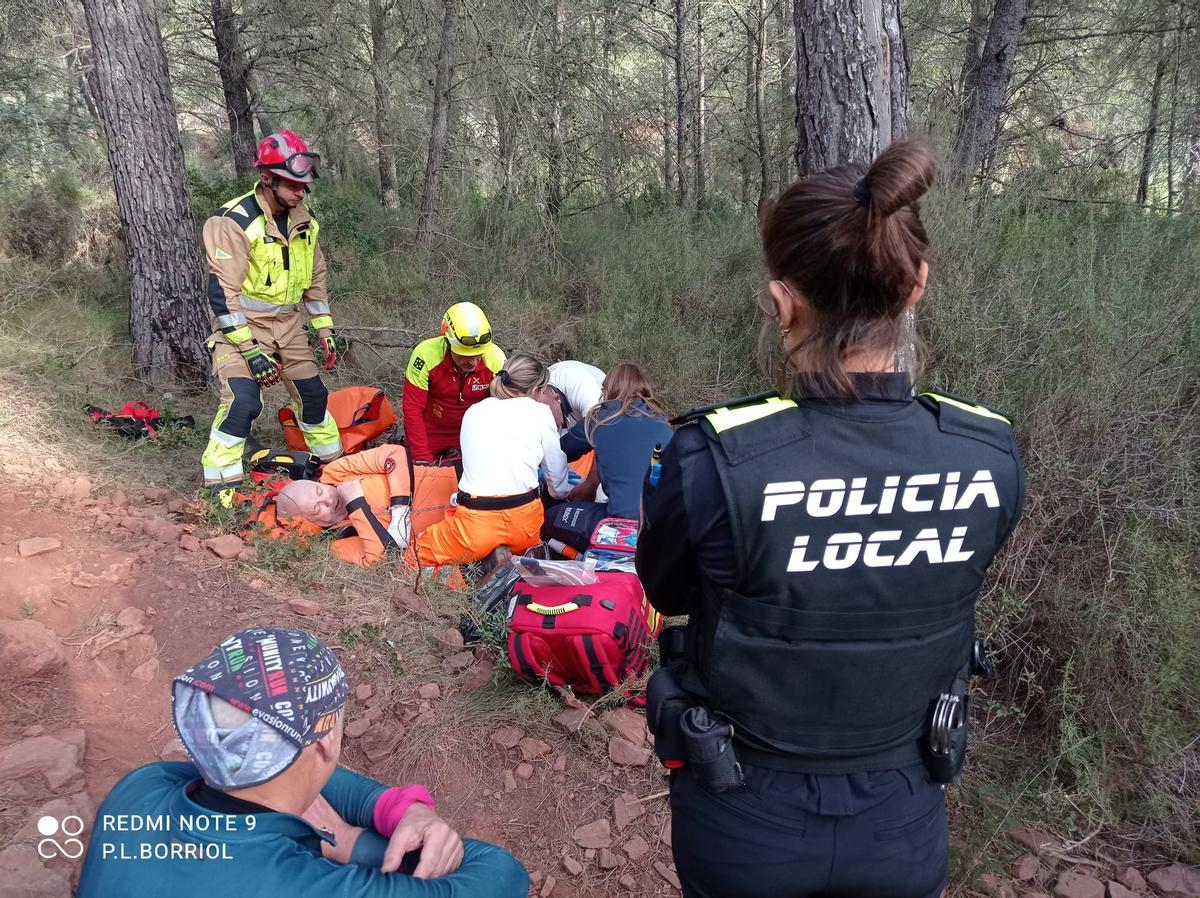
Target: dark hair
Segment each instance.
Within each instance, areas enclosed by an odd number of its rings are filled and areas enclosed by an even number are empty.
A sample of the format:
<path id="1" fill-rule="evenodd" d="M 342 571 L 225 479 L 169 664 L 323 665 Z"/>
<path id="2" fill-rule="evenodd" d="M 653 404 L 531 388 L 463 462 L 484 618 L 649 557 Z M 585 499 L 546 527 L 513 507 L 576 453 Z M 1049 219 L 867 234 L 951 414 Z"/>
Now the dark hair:
<path id="1" fill-rule="evenodd" d="M 886 148 L 869 167 L 861 163 L 843 165 L 815 174 L 787 188 L 764 214 L 761 229 L 766 264 L 773 279 L 786 280 L 802 292 L 813 315 L 803 343 L 790 353 L 802 392 L 855 398 L 854 384 L 844 367 L 843 357 L 848 351 L 866 349 L 886 350 L 897 347 L 907 300 L 919 282 L 920 264 L 928 256 L 928 238 L 919 213 L 918 199 L 931 187 L 936 173 L 936 158 L 926 146 L 912 141 L 899 141 Z"/>

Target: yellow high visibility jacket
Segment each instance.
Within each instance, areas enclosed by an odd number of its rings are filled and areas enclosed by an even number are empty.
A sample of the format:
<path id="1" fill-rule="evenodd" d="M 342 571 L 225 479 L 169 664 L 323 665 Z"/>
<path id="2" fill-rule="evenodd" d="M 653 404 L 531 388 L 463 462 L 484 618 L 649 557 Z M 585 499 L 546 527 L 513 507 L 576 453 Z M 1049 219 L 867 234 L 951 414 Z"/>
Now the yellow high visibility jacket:
<path id="1" fill-rule="evenodd" d="M 226 203 L 204 222 L 203 235 L 209 271 L 207 293 L 214 324 L 233 345 L 245 342 L 252 337 L 246 312 L 256 315 L 294 314 L 302 301 L 315 330 L 334 327 L 326 287 L 326 264 L 318 243 L 319 225 L 303 204 L 288 212 L 287 235 L 280 232 L 257 188 Z"/>

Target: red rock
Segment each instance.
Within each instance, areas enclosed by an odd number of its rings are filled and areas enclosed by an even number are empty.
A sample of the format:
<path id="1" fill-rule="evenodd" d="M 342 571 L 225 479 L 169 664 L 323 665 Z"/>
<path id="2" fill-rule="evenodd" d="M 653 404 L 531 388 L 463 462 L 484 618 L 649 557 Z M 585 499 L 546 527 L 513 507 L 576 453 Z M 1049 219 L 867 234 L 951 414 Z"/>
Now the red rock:
<path id="1" fill-rule="evenodd" d="M 1010 866 L 1010 872 L 1013 878 L 1019 881 L 1026 881 L 1034 878 L 1039 871 L 1039 862 L 1036 856 L 1029 854 L 1025 854 L 1016 859 Z"/>
<path id="2" fill-rule="evenodd" d="M 622 832 L 627 826 L 645 813 L 645 809 L 636 796 L 626 793 L 622 793 L 615 798 L 613 804 L 613 816 L 614 824 L 618 832 Z"/>
<path id="3" fill-rule="evenodd" d="M 86 843 L 86 834 L 91 828 L 95 813 L 95 808 L 90 798 L 86 792 L 81 791 L 76 793 L 52 799 L 36 810 L 30 812 L 25 826 L 15 834 L 12 842 L 37 842 L 43 837 L 37 828 L 37 823 L 43 816 L 51 816 L 61 821 L 64 817 L 73 815 L 81 818 L 85 825 L 84 832 L 78 837 Z"/>
<path id="4" fill-rule="evenodd" d="M 267 590 L 269 586 L 268 582 L 259 578 L 249 580 L 248 587 L 259 592 Z"/>
<path id="5" fill-rule="evenodd" d="M 360 717 L 346 724 L 344 728 L 344 733 L 347 737 L 354 738 L 358 738 L 366 734 L 371 726 L 371 719 L 368 717 Z"/>
<path id="6" fill-rule="evenodd" d="M 618 879 L 618 883 L 625 889 L 632 892 L 636 890 L 638 886 L 637 881 L 631 874 L 624 874 Z"/>
<path id="7" fill-rule="evenodd" d="M 0 620 L 0 670 L 18 680 L 30 679 L 41 676 L 62 666 L 66 660 L 60 640 L 54 632 L 40 622 L 32 620 Z"/>
<path id="8" fill-rule="evenodd" d="M 175 514 L 182 513 L 187 507 L 187 502 L 183 499 L 176 498 L 167 502 L 166 507 L 168 512 Z"/>
<path id="9" fill-rule="evenodd" d="M 1122 883 L 1115 881 L 1108 881 L 1108 898 L 1137 898 L 1138 893 L 1125 887 Z"/>
<path id="10" fill-rule="evenodd" d="M 651 754 L 648 748 L 638 746 L 622 738 L 613 736 L 608 743 L 609 758 L 616 764 L 624 766 L 644 766 L 649 763 Z"/>
<path id="11" fill-rule="evenodd" d="M 635 835 L 622 846 L 621 851 L 628 857 L 630 861 L 636 862 L 646 855 L 650 849 L 649 845 L 643 837 L 639 835 Z"/>
<path id="12" fill-rule="evenodd" d="M 647 735 L 647 728 L 644 715 L 632 710 L 623 708 L 604 712 L 601 716 L 601 722 L 614 734 L 623 738 L 637 746 L 643 745 Z"/>
<path id="13" fill-rule="evenodd" d="M 568 734 L 573 734 L 578 732 L 583 722 L 589 715 L 588 709 L 584 708 L 569 708 L 556 715 L 555 722 L 562 730 Z"/>
<path id="14" fill-rule="evenodd" d="M 506 794 L 510 794 L 516 790 L 518 786 L 515 776 L 512 770 L 506 770 L 503 773 L 503 789 Z"/>
<path id="15" fill-rule="evenodd" d="M 190 534 L 185 534 L 180 537 L 179 544 L 182 549 L 192 552 L 197 551 L 201 548 L 202 544 L 198 538 Z"/>
<path id="16" fill-rule="evenodd" d="M 520 762 L 513 771 L 517 779 L 525 781 L 529 780 L 533 776 L 534 768 L 528 762 Z"/>
<path id="17" fill-rule="evenodd" d="M 565 772 L 567 764 L 567 759 L 565 755 L 559 755 L 554 760 L 552 768 L 555 772 L 560 773 Z"/>
<path id="18" fill-rule="evenodd" d="M 611 847 L 612 841 L 611 829 L 607 818 L 602 818 L 591 823 L 577 828 L 574 832 L 572 838 L 577 845 L 582 848 L 592 848 L 596 849 Z"/>
<path id="19" fill-rule="evenodd" d="M 527 761 L 537 759 L 545 756 L 551 753 L 552 747 L 546 742 L 528 737 L 520 739 L 518 744 L 523 760 Z"/>
<path id="20" fill-rule="evenodd" d="M 300 598 L 292 598 L 287 601 L 287 606 L 292 612 L 302 616 L 316 616 L 320 614 L 321 610 L 321 604 L 312 600 Z"/>
<path id="21" fill-rule="evenodd" d="M 184 533 L 183 526 L 160 518 L 152 518 L 145 521 L 144 528 L 146 533 L 161 542 L 174 542 L 180 539 Z"/>
<path id="22" fill-rule="evenodd" d="M 1144 893 L 1148 887 L 1146 880 L 1138 870 L 1131 867 L 1127 867 L 1117 877 L 1118 881 L 1128 889 L 1138 893 Z"/>
<path id="23" fill-rule="evenodd" d="M 577 876 L 583 872 L 583 866 L 575 859 L 569 855 L 563 857 L 561 861 L 562 868 L 568 875 Z"/>
<path id="24" fill-rule="evenodd" d="M 542 885 L 540 892 L 539 891 L 540 898 L 548 898 L 554 891 L 557 885 L 557 879 L 552 876 L 547 876 Z"/>
<path id="25" fill-rule="evenodd" d="M 464 639 L 462 633 L 456 628 L 447 628 L 439 633 L 437 639 L 439 644 L 447 655 L 453 655 L 462 651 L 464 647 Z"/>
<path id="26" fill-rule="evenodd" d="M 244 541 L 234 534 L 226 534 L 204 540 L 202 545 L 220 558 L 227 560 L 235 559 L 241 553 L 245 546 Z"/>
<path id="27" fill-rule="evenodd" d="M 678 890 L 681 890 L 681 884 L 677 874 L 673 866 L 667 864 L 662 861 L 655 861 L 653 865 L 656 872 L 668 883 Z"/>
<path id="28" fill-rule="evenodd" d="M 491 740 L 498 746 L 505 749 L 512 749 L 517 747 L 520 742 L 524 738 L 524 733 L 520 730 L 516 728 L 507 726 L 502 726 L 492 733 Z"/>
<path id="29" fill-rule="evenodd" d="M 1165 898 L 1200 898 L 1200 869 L 1176 863 L 1152 871 L 1146 878 L 1152 887 Z"/>
<path id="30" fill-rule="evenodd" d="M 115 620 L 116 625 L 121 628 L 122 631 L 126 631 L 126 635 L 132 635 L 142 629 L 145 625 L 145 612 L 141 609 L 135 606 L 127 606 L 118 613 Z"/>
<path id="31" fill-rule="evenodd" d="M 1053 894 L 1058 898 L 1105 898 L 1105 887 L 1103 882 L 1076 869 L 1070 869 L 1063 872 L 1059 877 L 1053 888 Z"/>
<path id="32" fill-rule="evenodd" d="M 1036 853 L 1040 853 L 1044 848 L 1056 846 L 1059 840 L 1041 830 L 1025 826 L 1018 826 L 1010 829 L 1006 834 L 1009 839 Z"/>
<path id="33" fill-rule="evenodd" d="M 599 849 L 597 861 L 601 869 L 606 870 L 610 870 L 615 869 L 621 865 L 619 857 L 609 848 Z"/>
<path id="34" fill-rule="evenodd" d="M 122 508 L 128 506 L 129 502 L 128 498 L 125 492 L 121 490 L 114 491 L 109 498 L 109 503 L 116 508 Z"/>
<path id="35" fill-rule="evenodd" d="M 62 545 L 61 541 L 55 538 L 47 537 L 31 537 L 21 540 L 18 544 L 18 553 L 20 557 L 26 558 L 48 553 L 60 549 Z"/>
<path id="36" fill-rule="evenodd" d="M 486 659 L 469 669 L 461 684 L 463 689 L 471 692 L 485 687 L 492 681 L 494 672 L 494 663 Z"/>
<path id="37" fill-rule="evenodd" d="M 474 653 L 470 651 L 464 651 L 447 657 L 442 663 L 442 669 L 447 673 L 456 673 L 466 669 L 474 663 L 475 659 Z"/>
<path id="38" fill-rule="evenodd" d="M 237 554 L 237 560 L 244 562 L 255 560 L 258 556 L 258 549 L 253 546 L 246 546 Z"/>
<path id="39" fill-rule="evenodd" d="M 71 495 L 76 501 L 80 501 L 90 497 L 93 489 L 93 483 L 86 477 L 80 476 L 75 478 L 72 484 Z"/>
<path id="40" fill-rule="evenodd" d="M 131 677 L 142 682 L 151 682 L 158 676 L 159 670 L 159 662 L 157 658 L 150 658 L 134 668 L 131 673 Z"/>
<path id="41" fill-rule="evenodd" d="M 39 736 L 24 740 L 0 749 L 0 782 L 7 782 L 38 774 L 42 775 L 51 789 L 58 791 L 82 775 L 79 765 L 83 752 L 83 730 L 65 732 L 54 736 Z"/>
<path id="42" fill-rule="evenodd" d="M 433 700 L 441 697 L 440 685 L 434 682 L 419 685 L 417 692 L 420 698 L 426 700 Z"/>
<path id="43" fill-rule="evenodd" d="M 162 488 L 154 487 L 144 489 L 143 494 L 147 501 L 154 502 L 162 502 L 169 497 L 170 491 Z"/>

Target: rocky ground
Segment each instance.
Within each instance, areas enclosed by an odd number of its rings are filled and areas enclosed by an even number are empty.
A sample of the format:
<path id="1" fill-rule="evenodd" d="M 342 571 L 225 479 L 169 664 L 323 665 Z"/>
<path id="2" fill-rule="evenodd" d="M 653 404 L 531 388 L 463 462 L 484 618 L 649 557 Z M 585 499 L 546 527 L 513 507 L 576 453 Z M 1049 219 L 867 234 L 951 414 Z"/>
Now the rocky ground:
<path id="1" fill-rule="evenodd" d="M 571 706 L 546 712 L 543 697 L 515 682 L 489 649 L 466 649 L 447 615 L 399 579 L 347 585 L 321 579 L 297 583 L 285 570 L 262 565 L 258 549 L 229 534 L 213 534 L 191 497 L 153 486 L 133 493 L 67 473 L 64 464 L 5 462 L 0 498 L 0 725 L 0 898 L 69 895 L 81 861 L 38 856 L 40 817 L 78 815 L 90 826 L 95 807 L 115 781 L 138 764 L 184 756 L 170 724 L 169 680 L 235 628 L 256 624 L 289 624 L 313 629 L 337 646 L 353 681 L 344 763 L 388 783 L 426 781 L 439 798 L 441 811 L 465 834 L 500 842 L 532 871 L 532 894 L 541 896 L 670 895 L 679 892 L 671 857 L 664 775 L 652 761 L 643 717 L 638 711 Z M 974 885 L 956 885 L 951 892 L 1011 898 L 1200 897 L 1200 870 L 1181 865 L 1118 863 L 1090 840 L 1080 844 L 1032 827 L 1015 827 L 993 849 L 1010 863 L 1008 875 L 986 874 Z M 528 713 L 534 700 L 544 703 L 540 715 Z"/>

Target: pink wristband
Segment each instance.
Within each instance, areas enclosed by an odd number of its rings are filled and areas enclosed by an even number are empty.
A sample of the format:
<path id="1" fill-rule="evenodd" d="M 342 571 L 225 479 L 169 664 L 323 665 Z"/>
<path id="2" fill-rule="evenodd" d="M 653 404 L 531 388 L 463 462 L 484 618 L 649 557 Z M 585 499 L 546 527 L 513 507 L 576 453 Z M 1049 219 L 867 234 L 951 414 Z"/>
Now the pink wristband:
<path id="1" fill-rule="evenodd" d="M 427 788 L 421 785 L 411 785 L 403 787 L 393 787 L 384 791 L 376 801 L 373 812 L 374 829 L 382 835 L 390 837 L 398 825 L 402 817 L 413 803 L 420 803 L 436 810 L 435 802 Z"/>

